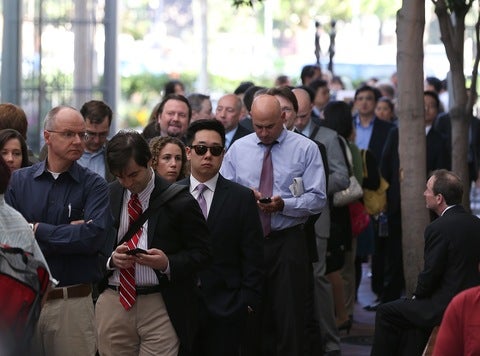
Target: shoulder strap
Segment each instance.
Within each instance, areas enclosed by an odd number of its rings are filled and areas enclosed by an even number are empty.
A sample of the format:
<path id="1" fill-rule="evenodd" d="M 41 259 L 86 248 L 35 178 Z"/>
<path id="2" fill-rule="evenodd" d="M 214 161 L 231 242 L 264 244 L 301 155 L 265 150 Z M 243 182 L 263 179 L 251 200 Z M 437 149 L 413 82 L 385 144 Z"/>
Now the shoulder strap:
<path id="1" fill-rule="evenodd" d="M 363 163 L 363 174 L 364 178 L 368 178 L 368 172 L 366 158 L 366 149 L 362 149 L 364 150 L 361 150 Z"/>
<path id="2" fill-rule="evenodd" d="M 353 159 L 352 154 L 350 150 L 349 145 L 345 138 L 340 135 L 337 135 L 338 139 L 344 155 L 344 158 L 348 167 L 349 175 L 350 176 L 354 175 L 353 174 Z"/>
<path id="3" fill-rule="evenodd" d="M 314 139 L 318 132 L 320 128 L 320 126 L 316 125 L 315 125 L 313 130 L 312 131 L 309 136 L 310 139 Z"/>
<path id="4" fill-rule="evenodd" d="M 175 183 L 170 185 L 167 189 L 160 194 L 160 196 L 151 202 L 149 206 L 139 217 L 136 221 L 131 224 L 128 230 L 122 238 L 118 244 L 119 245 L 131 239 L 131 238 L 140 228 L 151 215 L 161 206 L 182 191 L 187 189 L 188 186 L 176 184 Z"/>

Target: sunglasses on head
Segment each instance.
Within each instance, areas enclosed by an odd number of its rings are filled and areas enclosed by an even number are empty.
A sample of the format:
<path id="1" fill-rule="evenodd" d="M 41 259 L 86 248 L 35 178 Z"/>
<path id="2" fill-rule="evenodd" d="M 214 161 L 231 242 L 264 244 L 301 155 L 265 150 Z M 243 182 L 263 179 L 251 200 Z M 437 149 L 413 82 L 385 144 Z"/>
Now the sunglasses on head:
<path id="1" fill-rule="evenodd" d="M 191 146 L 195 151 L 196 154 L 201 156 L 206 154 L 207 150 L 210 150 L 210 153 L 214 156 L 219 156 L 223 153 L 224 149 L 222 146 L 209 146 L 211 147 L 204 145 L 194 145 L 192 146 Z"/>

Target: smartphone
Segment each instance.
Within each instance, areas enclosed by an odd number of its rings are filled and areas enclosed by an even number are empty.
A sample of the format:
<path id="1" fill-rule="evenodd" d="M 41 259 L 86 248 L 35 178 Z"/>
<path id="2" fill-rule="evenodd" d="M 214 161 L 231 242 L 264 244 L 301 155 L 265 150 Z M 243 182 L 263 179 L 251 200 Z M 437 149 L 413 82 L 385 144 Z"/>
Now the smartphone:
<path id="1" fill-rule="evenodd" d="M 147 254 L 149 253 L 147 251 L 140 248 L 134 248 L 136 249 L 129 250 L 125 252 L 128 255 Z"/>
<path id="2" fill-rule="evenodd" d="M 271 197 L 264 197 L 260 199 L 259 198 L 259 202 L 265 204 L 271 203 L 272 200 Z"/>

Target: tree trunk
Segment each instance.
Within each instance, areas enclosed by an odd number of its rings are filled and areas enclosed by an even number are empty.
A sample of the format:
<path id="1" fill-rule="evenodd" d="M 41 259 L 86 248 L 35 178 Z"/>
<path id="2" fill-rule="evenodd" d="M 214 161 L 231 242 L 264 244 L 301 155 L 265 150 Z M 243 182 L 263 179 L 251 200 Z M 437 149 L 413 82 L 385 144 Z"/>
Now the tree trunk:
<path id="1" fill-rule="evenodd" d="M 449 98 L 450 106 L 449 115 L 450 115 L 452 131 L 451 135 L 452 139 L 451 145 L 452 149 L 452 171 L 459 175 L 462 180 L 464 187 L 463 204 L 468 211 L 470 208 L 469 195 L 470 187 L 470 183 L 467 160 L 468 156 L 468 151 L 469 129 L 472 112 L 467 112 L 467 101 L 468 101 L 464 71 L 464 47 L 465 17 L 470 7 L 466 5 L 452 14 L 448 10 L 445 0 L 438 0 L 435 4 L 435 9 L 439 22 L 441 35 L 441 39 L 445 47 L 447 56 L 450 63 L 450 69 L 452 77 L 452 91 L 453 97 Z"/>
<path id="2" fill-rule="evenodd" d="M 397 53 L 398 87 L 399 144 L 401 195 L 403 261 L 407 295 L 411 294 L 415 287 L 418 275 L 423 265 L 423 249 L 424 245 L 423 234 L 424 229 L 428 222 L 428 214 L 423 196 L 426 179 L 426 143 L 424 117 L 423 88 L 423 36 L 425 24 L 425 1 L 411 0 L 403 0 L 402 7 L 397 14 Z"/>

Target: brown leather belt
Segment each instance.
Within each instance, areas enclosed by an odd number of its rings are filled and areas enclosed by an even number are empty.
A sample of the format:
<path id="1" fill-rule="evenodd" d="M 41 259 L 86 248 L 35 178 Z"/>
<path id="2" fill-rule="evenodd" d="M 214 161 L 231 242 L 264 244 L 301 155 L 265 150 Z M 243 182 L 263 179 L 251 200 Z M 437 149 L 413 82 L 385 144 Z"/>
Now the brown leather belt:
<path id="1" fill-rule="evenodd" d="M 76 298 L 85 297 L 89 295 L 92 291 L 91 285 L 87 284 L 80 284 L 78 285 L 74 285 L 72 286 L 55 288 L 50 291 L 47 296 L 47 300 Z"/>
<path id="2" fill-rule="evenodd" d="M 151 286 L 137 287 L 136 290 L 137 295 L 146 295 L 156 293 L 160 293 L 161 291 L 161 287 L 157 285 L 158 286 Z M 112 285 L 108 285 L 108 288 L 113 290 L 117 292 L 120 292 L 120 286 Z"/>

